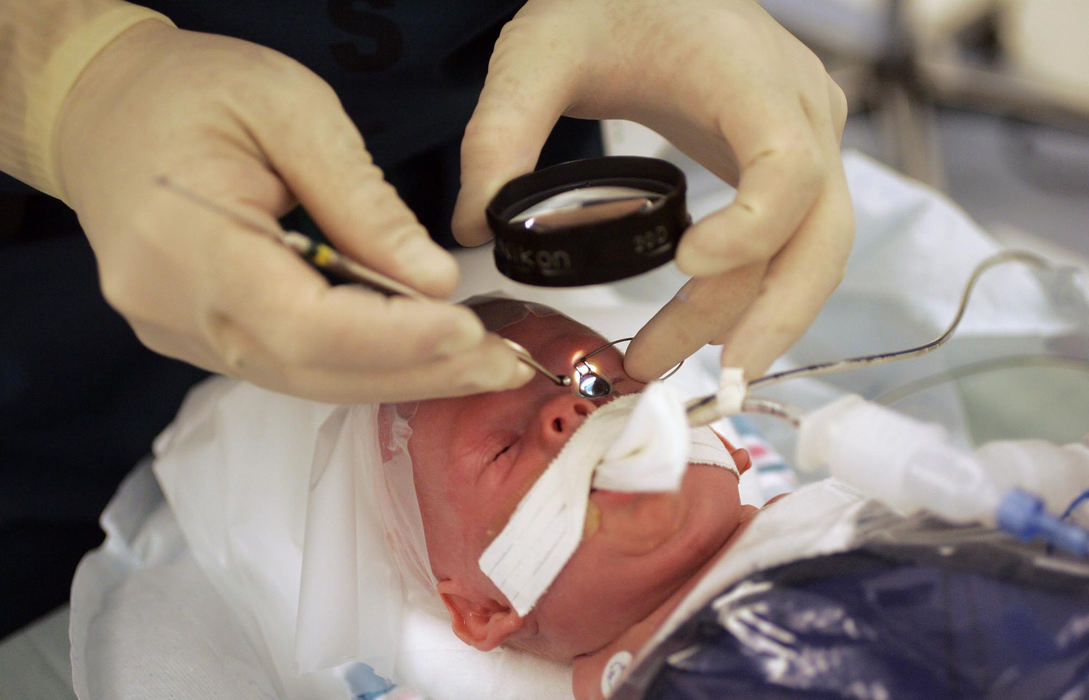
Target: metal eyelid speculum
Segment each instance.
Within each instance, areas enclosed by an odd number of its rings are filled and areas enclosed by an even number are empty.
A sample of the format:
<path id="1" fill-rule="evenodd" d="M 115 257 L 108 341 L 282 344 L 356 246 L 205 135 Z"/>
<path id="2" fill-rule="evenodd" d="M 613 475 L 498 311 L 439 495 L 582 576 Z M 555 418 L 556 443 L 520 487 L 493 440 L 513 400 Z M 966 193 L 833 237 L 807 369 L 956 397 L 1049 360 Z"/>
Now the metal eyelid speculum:
<path id="1" fill-rule="evenodd" d="M 576 387 L 576 393 L 581 397 L 591 399 L 602 398 L 609 395 L 612 391 L 612 384 L 607 378 L 597 373 L 596 368 L 588 362 L 591 357 L 619 343 L 630 341 L 630 337 L 610 342 L 593 350 L 574 362 L 574 383 Z"/>
<path id="2" fill-rule="evenodd" d="M 593 399 L 604 398 L 612 393 L 612 383 L 604 376 L 598 373 L 596 369 L 588 360 L 593 356 L 617 344 L 630 341 L 632 336 L 609 342 L 578 358 L 573 365 L 573 376 L 554 374 L 534 359 L 525 348 L 509 339 L 503 339 L 507 344 L 519 357 L 524 362 L 558 386 L 565 387 L 573 387 L 576 395 L 582 398 Z M 659 379 L 665 379 L 675 373 L 683 363 L 679 363 Z"/>
<path id="3" fill-rule="evenodd" d="M 588 360 L 593 356 L 617 344 L 632 341 L 632 336 L 610 342 L 590 352 L 576 360 L 574 364 L 574 379 L 573 383 L 576 388 L 576 394 L 583 398 L 594 399 L 606 397 L 612 393 L 612 384 L 606 377 L 598 373 L 595 367 Z M 683 360 L 658 379 L 663 380 L 668 378 L 678 371 L 683 363 Z"/>
<path id="4" fill-rule="evenodd" d="M 612 386 L 608 379 L 598 374 L 590 364 L 583 360 L 574 365 L 576 393 L 583 398 L 593 399 L 605 397 L 611 393 Z"/>
<path id="5" fill-rule="evenodd" d="M 578 359 L 574 364 L 574 378 L 569 375 L 559 375 L 550 371 L 533 358 L 525 348 L 510 339 L 504 339 L 507 345 L 518 355 L 519 359 L 560 387 L 574 387 L 576 395 L 586 399 L 601 398 L 611 393 L 612 385 L 606 378 L 598 374 L 594 368 L 587 361 L 589 357 L 621 341 L 614 341 L 594 350 Z"/>
<path id="6" fill-rule="evenodd" d="M 612 393 L 612 384 L 607 378 L 597 373 L 596 368 L 588 361 L 591 357 L 620 343 L 630 341 L 631 337 L 609 342 L 593 350 L 577 359 L 573 365 L 574 376 L 573 382 L 577 395 L 583 398 L 592 399 L 602 398 Z"/>

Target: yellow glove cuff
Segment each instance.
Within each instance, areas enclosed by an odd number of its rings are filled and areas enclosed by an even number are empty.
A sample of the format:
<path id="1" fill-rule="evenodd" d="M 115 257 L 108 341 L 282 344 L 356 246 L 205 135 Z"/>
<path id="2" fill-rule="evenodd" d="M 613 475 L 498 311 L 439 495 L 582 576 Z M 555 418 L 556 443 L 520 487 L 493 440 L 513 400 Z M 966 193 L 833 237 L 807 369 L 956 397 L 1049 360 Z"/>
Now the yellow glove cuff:
<path id="1" fill-rule="evenodd" d="M 51 55 L 28 97 L 25 131 L 25 141 L 31 185 L 68 203 L 60 181 L 54 150 L 54 136 L 61 107 L 71 89 L 86 67 L 101 50 L 123 32 L 140 22 L 151 19 L 174 26 L 170 19 L 159 13 L 138 5 L 125 4 L 106 11 L 70 34 Z"/>

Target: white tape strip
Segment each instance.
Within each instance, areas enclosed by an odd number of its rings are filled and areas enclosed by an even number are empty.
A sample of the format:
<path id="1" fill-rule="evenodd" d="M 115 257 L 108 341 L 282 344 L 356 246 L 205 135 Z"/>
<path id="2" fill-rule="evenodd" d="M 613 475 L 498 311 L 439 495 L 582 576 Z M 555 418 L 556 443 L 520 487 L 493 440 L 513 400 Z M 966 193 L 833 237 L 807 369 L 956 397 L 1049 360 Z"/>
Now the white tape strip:
<path id="1" fill-rule="evenodd" d="M 480 568 L 506 596 L 519 615 L 527 615 L 577 548 L 581 536 L 592 475 L 610 441 L 607 437 L 619 435 L 641 395 L 632 395 L 619 398 L 593 412 L 569 440 L 558 455 L 525 495 L 502 531 L 483 553 L 479 561 Z"/>
<path id="2" fill-rule="evenodd" d="M 520 502 L 504 529 L 483 553 L 479 561 L 480 568 L 504 594 L 519 615 L 528 614 L 577 549 L 582 536 L 591 482 L 598 488 L 625 491 L 662 491 L 677 490 L 689 461 L 717 465 L 737 471 L 733 461 L 716 435 L 709 428 L 687 429 L 682 401 L 664 385 L 654 382 L 642 394 L 621 397 L 591 413 Z"/>
<path id="3" fill-rule="evenodd" d="M 736 367 L 723 367 L 719 379 L 719 389 L 716 397 L 718 409 L 721 416 L 740 414 L 747 387 L 744 377 L 743 369 Z"/>

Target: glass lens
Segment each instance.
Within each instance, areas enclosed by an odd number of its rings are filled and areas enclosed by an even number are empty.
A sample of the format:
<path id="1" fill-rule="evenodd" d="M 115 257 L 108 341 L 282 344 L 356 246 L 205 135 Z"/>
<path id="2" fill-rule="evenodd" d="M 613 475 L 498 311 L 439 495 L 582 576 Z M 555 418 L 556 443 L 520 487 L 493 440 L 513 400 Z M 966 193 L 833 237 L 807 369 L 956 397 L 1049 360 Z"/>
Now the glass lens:
<path id="1" fill-rule="evenodd" d="M 575 226 L 615 219 L 649 208 L 665 195 L 659 193 L 634 187 L 614 185 L 590 185 L 558 193 L 525 209 L 511 217 L 510 223 L 522 223 L 525 227 L 544 232 L 570 226 Z"/>

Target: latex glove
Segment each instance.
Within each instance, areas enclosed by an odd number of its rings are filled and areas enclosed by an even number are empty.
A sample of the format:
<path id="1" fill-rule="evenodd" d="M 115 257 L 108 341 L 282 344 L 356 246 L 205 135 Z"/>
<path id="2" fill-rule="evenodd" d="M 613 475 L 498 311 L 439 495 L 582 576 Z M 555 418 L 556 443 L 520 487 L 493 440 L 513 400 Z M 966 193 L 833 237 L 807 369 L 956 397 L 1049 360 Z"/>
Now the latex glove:
<path id="1" fill-rule="evenodd" d="M 331 286 L 302 260 L 276 242 L 154 184 L 159 174 L 274 227 L 277 218 L 301 201 L 338 250 L 429 295 L 445 296 L 455 288 L 458 273 L 452 256 L 437 247 L 372 162 L 360 136 L 331 89 L 313 73 L 281 54 L 240 40 L 182 31 L 148 21 L 125 32 L 92 61 L 66 100 L 56 140 L 61 183 L 86 232 L 97 258 L 103 294 L 149 348 L 209 369 L 292 394 L 329 401 L 400 400 L 514 387 L 533 376 L 497 338 L 486 334 L 476 317 L 463 307 L 383 296 L 354 286 Z"/>
<path id="2" fill-rule="evenodd" d="M 642 381 L 655 377 L 706 343 L 725 343 L 722 364 L 745 367 L 747 377 L 757 377 L 804 332 L 842 276 L 853 239 L 853 216 L 838 146 L 847 113 L 845 98 L 816 57 L 751 0 L 625 0 L 530 0 L 503 30 L 493 54 L 486 83 L 462 144 L 462 187 L 454 218 L 454 233 L 463 244 L 479 244 L 490 237 L 482 215 L 489 198 L 510 178 L 533 169 L 543 143 L 559 116 L 629 119 L 649 126 L 738 190 L 736 202 L 691 226 L 678 247 L 677 264 L 695 278 L 640 331 L 626 353 L 625 370 Z"/>

